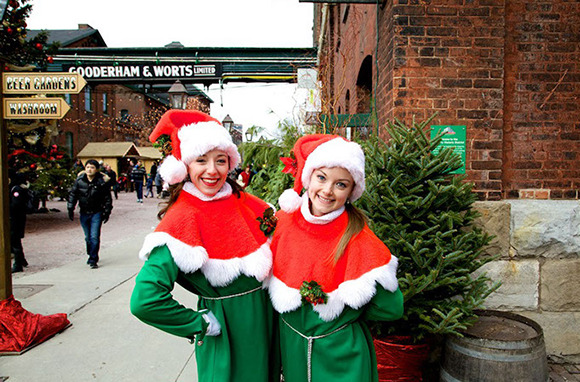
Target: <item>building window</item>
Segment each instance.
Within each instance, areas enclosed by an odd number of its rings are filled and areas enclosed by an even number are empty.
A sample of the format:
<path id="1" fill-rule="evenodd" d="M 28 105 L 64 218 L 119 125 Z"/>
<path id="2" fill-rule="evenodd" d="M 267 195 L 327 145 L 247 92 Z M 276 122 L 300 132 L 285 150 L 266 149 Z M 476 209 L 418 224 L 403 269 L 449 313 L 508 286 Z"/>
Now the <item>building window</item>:
<path id="1" fill-rule="evenodd" d="M 103 114 L 108 115 L 108 99 L 106 91 L 102 96 L 103 108 Z"/>
<path id="2" fill-rule="evenodd" d="M 68 154 L 72 159 L 73 155 L 73 133 L 71 132 L 66 132 L 65 135 L 65 141 L 66 149 Z"/>
<path id="3" fill-rule="evenodd" d="M 345 100 L 345 114 L 349 114 L 350 110 L 350 90 L 348 90 L 346 91 Z"/>
<path id="4" fill-rule="evenodd" d="M 72 101 L 71 94 L 67 94 L 69 93 L 65 94 L 64 95 L 64 99 L 66 103 L 70 106 L 72 106 Z"/>
<path id="5" fill-rule="evenodd" d="M 120 113 L 120 121 L 124 123 L 128 122 L 129 116 L 129 111 L 126 109 L 122 109 Z"/>
<path id="6" fill-rule="evenodd" d="M 85 88 L 85 110 L 88 111 L 92 111 L 92 97 L 90 85 L 89 87 L 88 84 Z"/>
<path id="7" fill-rule="evenodd" d="M 356 85 L 356 106 L 356 113 L 369 113 L 371 109 L 372 95 L 372 83 L 373 79 L 372 66 L 372 56 L 368 55 L 363 61 L 359 70 Z"/>

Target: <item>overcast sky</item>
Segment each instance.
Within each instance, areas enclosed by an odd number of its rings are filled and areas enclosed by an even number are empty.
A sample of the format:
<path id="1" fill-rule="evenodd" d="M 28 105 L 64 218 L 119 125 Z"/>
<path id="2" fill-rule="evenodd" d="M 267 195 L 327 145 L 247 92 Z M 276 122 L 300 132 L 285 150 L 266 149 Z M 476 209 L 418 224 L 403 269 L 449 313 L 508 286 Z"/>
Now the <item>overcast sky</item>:
<path id="1" fill-rule="evenodd" d="M 88 24 L 98 30 L 109 47 L 160 47 L 177 40 L 187 47 L 313 47 L 312 29 L 313 17 L 312 3 L 301 3 L 297 0 L 211 0 L 204 1 L 178 0 L 155 1 L 150 0 L 30 0 L 33 8 L 27 22 L 29 29 L 77 29 L 78 24 Z M 255 124 L 271 129 L 279 120 L 290 116 L 296 105 L 294 85 L 257 84 L 247 87 L 235 83 L 227 86 L 222 94 L 216 86 L 209 87 L 208 94 L 215 102 L 212 106 L 212 115 L 221 120 L 229 113 L 235 122 L 243 124 L 245 129 Z M 223 98 L 224 107 L 219 106 Z"/>

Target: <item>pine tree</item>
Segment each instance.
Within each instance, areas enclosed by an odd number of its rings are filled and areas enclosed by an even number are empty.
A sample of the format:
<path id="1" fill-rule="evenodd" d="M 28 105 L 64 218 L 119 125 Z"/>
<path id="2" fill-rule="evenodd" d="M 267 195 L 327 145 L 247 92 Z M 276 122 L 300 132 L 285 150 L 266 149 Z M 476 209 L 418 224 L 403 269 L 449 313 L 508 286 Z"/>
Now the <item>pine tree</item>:
<path id="1" fill-rule="evenodd" d="M 282 123 L 277 127 L 281 137 L 274 139 L 269 139 L 261 137 L 255 142 L 246 142 L 240 145 L 240 152 L 243 158 L 243 163 L 242 168 L 248 165 L 256 171 L 247 190 L 249 192 L 271 204 L 277 205 L 279 197 L 285 189 L 292 188 L 295 179 L 290 175 L 283 172 L 284 165 L 280 160 L 281 157 L 290 157 L 293 146 L 297 139 L 302 135 L 299 128 L 290 124 Z"/>
<path id="2" fill-rule="evenodd" d="M 50 54 L 54 53 L 59 46 L 56 44 L 47 45 L 48 34 L 44 31 L 38 34 L 33 38 L 27 40 L 27 26 L 26 19 L 30 14 L 33 5 L 28 4 L 29 0 L 9 0 L 6 9 L 5 14 L 0 29 L 0 52 L 2 52 L 2 59 L 6 61 L 9 65 L 23 67 L 29 65 L 33 65 L 40 69 L 44 69 L 49 61 L 51 61 Z M 11 69 L 8 65 L 7 69 Z"/>
<path id="3" fill-rule="evenodd" d="M 484 247 L 492 238 L 471 224 L 478 215 L 472 206 L 477 197 L 472 191 L 472 184 L 465 181 L 465 175 L 456 176 L 449 173 L 461 167 L 460 157 L 449 148 L 441 150 L 438 155 L 432 155 L 433 150 L 441 141 L 442 135 L 430 140 L 425 131 L 430 120 L 420 124 L 416 123 L 409 127 L 398 121 L 386 127 L 390 138 L 388 145 L 375 135 L 362 143 L 366 156 L 366 191 L 357 205 L 369 216 L 371 228 L 399 260 L 398 274 L 400 287 L 405 297 L 405 313 L 402 319 L 384 326 L 378 324 L 374 327 L 378 334 L 410 335 L 416 342 L 432 335 L 457 334 L 475 321 L 474 310 L 480 307 L 487 296 L 500 285 L 492 284 L 484 274 L 474 277 L 473 272 L 492 259 L 481 254 Z"/>

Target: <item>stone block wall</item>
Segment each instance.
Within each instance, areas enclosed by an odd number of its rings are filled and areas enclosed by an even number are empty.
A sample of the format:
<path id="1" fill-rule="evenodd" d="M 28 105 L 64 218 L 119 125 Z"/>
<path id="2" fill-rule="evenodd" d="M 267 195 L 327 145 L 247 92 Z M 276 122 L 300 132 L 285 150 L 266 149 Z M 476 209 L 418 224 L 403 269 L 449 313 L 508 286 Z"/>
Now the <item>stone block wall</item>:
<path id="1" fill-rule="evenodd" d="M 481 271 L 485 271 L 493 280 L 501 280 L 502 286 L 486 300 L 486 308 L 513 312 L 529 317 L 543 327 L 547 351 L 552 360 L 580 363 L 580 201 L 528 200 L 510 200 L 500 202 L 476 202 L 476 208 L 483 214 L 477 223 L 488 232 L 497 236 L 488 249 L 489 254 L 501 254 L 499 259 L 484 266 Z"/>

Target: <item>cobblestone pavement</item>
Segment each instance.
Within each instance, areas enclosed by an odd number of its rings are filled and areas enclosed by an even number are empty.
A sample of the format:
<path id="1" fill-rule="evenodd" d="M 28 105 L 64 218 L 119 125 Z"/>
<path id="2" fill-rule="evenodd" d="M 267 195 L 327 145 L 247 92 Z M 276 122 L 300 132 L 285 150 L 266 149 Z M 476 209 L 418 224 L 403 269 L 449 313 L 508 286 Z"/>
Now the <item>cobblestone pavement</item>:
<path id="1" fill-rule="evenodd" d="M 580 365 L 570 365 L 550 364 L 550 381 L 555 382 L 576 382 L 580 381 Z"/>
<path id="2" fill-rule="evenodd" d="M 74 221 L 70 221 L 67 214 L 66 201 L 50 201 L 46 204 L 50 212 L 33 214 L 27 216 L 26 232 L 23 241 L 25 256 L 29 264 L 24 273 L 33 273 L 57 267 L 86 256 L 84 234 L 80 224 L 78 206 L 75 212 Z M 152 231 L 158 222 L 156 215 L 159 203 L 164 200 L 155 198 L 145 198 L 143 203 L 137 203 L 135 193 L 120 192 L 116 201 L 113 196 L 113 210 L 109 221 L 102 226 L 101 241 L 101 249 L 108 248 L 133 236 Z M 17 273 L 12 276 L 17 279 L 22 273 Z"/>

